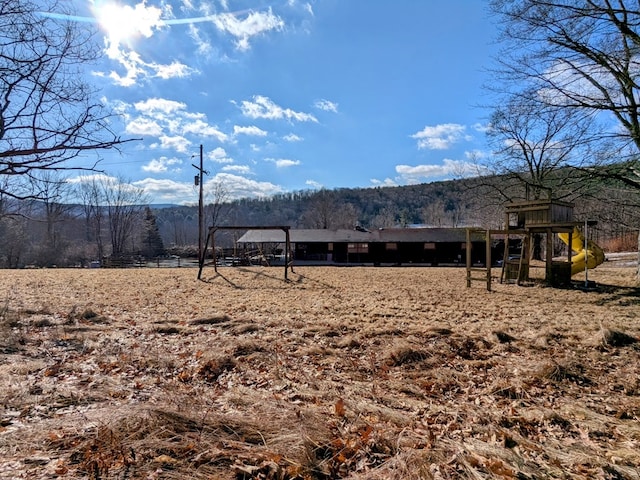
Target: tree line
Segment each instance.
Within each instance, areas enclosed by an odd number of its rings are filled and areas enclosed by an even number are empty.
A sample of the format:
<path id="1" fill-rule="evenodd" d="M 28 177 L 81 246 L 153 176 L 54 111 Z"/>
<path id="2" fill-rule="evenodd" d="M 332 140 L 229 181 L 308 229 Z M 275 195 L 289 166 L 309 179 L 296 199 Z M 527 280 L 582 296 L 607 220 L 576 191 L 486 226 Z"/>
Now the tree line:
<path id="1" fill-rule="evenodd" d="M 32 178 L 32 185 L 39 185 L 40 199 L 16 199 L 0 193 L 0 268 L 16 268 L 30 265 L 42 267 L 61 266 L 86 266 L 94 262 L 102 262 L 105 258 L 118 259 L 135 256 L 151 258 L 164 254 L 164 246 L 152 209 L 148 206 L 143 192 L 120 180 L 104 176 L 87 177 L 77 185 L 62 179 L 47 171 L 43 176 Z M 70 198 L 81 198 L 81 203 L 70 203 Z"/>
<path id="2" fill-rule="evenodd" d="M 198 206 L 177 206 L 158 208 L 148 205 L 144 193 L 123 181 L 104 176 L 86 177 L 83 182 L 73 183 L 49 176 L 39 182 L 43 196 L 38 200 L 17 200 L 0 195 L 0 268 L 14 268 L 28 266 L 88 266 L 93 262 L 116 261 L 120 259 L 151 259 L 172 255 L 196 257 L 198 241 Z M 290 192 L 262 199 L 244 199 L 208 203 L 204 209 L 204 226 L 269 225 L 288 225 L 294 228 L 329 229 L 353 229 L 408 228 L 418 226 L 441 228 L 461 227 L 504 228 L 504 194 L 508 193 L 511 201 L 525 199 L 528 192 L 519 184 L 508 190 L 504 187 L 507 177 L 489 176 L 404 186 Z M 597 178 L 590 181 L 590 189 L 583 189 L 568 199 L 575 203 L 576 220 L 594 220 L 598 222 L 590 234 L 609 251 L 634 249 L 640 217 L 640 191 L 621 188 L 618 183 Z M 221 231 L 216 238 L 217 245 L 231 248 L 242 233 Z M 562 172 L 556 181 L 561 184 L 568 173 Z M 584 174 L 579 170 L 574 170 L 573 175 Z"/>

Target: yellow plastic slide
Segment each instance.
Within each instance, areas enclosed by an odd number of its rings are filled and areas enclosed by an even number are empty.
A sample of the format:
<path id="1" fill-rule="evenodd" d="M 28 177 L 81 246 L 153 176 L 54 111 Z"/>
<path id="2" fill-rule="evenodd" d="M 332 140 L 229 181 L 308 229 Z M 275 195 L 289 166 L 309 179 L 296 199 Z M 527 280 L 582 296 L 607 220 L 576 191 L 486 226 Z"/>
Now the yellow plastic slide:
<path id="1" fill-rule="evenodd" d="M 578 228 L 574 228 L 572 235 L 571 250 L 577 254 L 572 257 L 572 263 L 571 274 L 572 276 L 585 270 L 585 264 L 590 270 L 604 262 L 605 258 L 604 251 L 598 245 L 591 241 L 587 241 L 587 246 L 586 251 L 584 245 L 585 240 L 583 235 Z M 559 233 L 558 236 L 565 244 L 569 244 L 567 233 Z"/>

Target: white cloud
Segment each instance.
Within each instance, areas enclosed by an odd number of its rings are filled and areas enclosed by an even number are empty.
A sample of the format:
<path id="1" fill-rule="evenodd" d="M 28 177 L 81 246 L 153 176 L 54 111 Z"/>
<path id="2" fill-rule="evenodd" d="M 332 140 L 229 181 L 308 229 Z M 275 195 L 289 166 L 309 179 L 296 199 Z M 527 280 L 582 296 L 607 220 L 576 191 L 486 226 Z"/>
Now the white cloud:
<path id="1" fill-rule="evenodd" d="M 121 176 L 113 176 L 105 174 L 90 174 L 92 175 L 83 174 L 78 176 L 67 179 L 66 182 L 70 184 L 83 184 L 96 182 L 100 185 L 116 187 L 126 192 L 139 193 L 139 187 L 135 185 L 135 182 L 131 184 L 128 180 Z"/>
<path id="2" fill-rule="evenodd" d="M 154 77 L 158 77 L 163 79 L 178 78 L 184 78 L 189 76 L 198 71 L 184 64 L 174 60 L 171 64 L 155 64 L 157 63 L 148 64 L 155 73 Z"/>
<path id="3" fill-rule="evenodd" d="M 236 38 L 236 49 L 243 51 L 250 49 L 249 41 L 252 37 L 273 30 L 282 30 L 284 27 L 284 21 L 278 16 L 273 14 L 271 8 L 265 12 L 261 12 L 251 11 L 245 18 L 241 19 L 235 14 L 229 13 L 225 13 L 213 16 L 212 20 L 215 26 L 220 30 L 230 34 Z"/>
<path id="4" fill-rule="evenodd" d="M 466 127 L 463 125 L 449 123 L 432 126 L 425 126 L 423 130 L 411 135 L 411 138 L 418 139 L 418 149 L 443 150 L 448 149 L 454 144 L 464 139 L 469 141 L 471 137 L 465 136 Z"/>
<path id="5" fill-rule="evenodd" d="M 251 169 L 249 166 L 243 165 L 226 165 L 222 167 L 222 171 L 227 172 L 233 172 L 246 175 L 251 173 Z"/>
<path id="6" fill-rule="evenodd" d="M 199 119 L 189 123 L 184 124 L 181 129 L 182 134 L 189 134 L 189 133 L 205 137 L 213 137 L 221 142 L 225 142 L 228 138 L 226 134 L 220 131 L 217 127 L 211 125 Z"/>
<path id="7" fill-rule="evenodd" d="M 134 52 L 125 53 L 121 51 L 117 58 L 118 62 L 124 67 L 126 74 L 123 76 L 114 71 L 111 71 L 108 76 L 116 85 L 127 87 L 135 85 L 139 77 L 144 75 L 145 71 L 142 67 L 140 57 Z M 103 73 L 97 73 L 102 77 Z"/>
<path id="8" fill-rule="evenodd" d="M 126 133 L 137 135 L 145 135 L 152 136 L 156 137 L 162 135 L 162 128 L 155 120 L 147 118 L 139 117 L 126 124 Z"/>
<path id="9" fill-rule="evenodd" d="M 466 158 L 471 161 L 475 161 L 477 162 L 479 160 L 488 158 L 490 155 L 490 153 L 486 151 L 476 149 L 476 150 L 465 151 L 464 153 L 465 157 Z"/>
<path id="10" fill-rule="evenodd" d="M 245 134 L 243 135 L 260 136 L 267 136 L 268 133 L 256 126 L 242 126 L 234 125 L 234 135 Z"/>
<path id="11" fill-rule="evenodd" d="M 394 180 L 390 178 L 385 178 L 384 180 L 374 179 L 369 179 L 373 186 L 390 187 L 398 186 L 398 183 Z"/>
<path id="12" fill-rule="evenodd" d="M 315 102 L 314 105 L 315 108 L 325 111 L 337 113 L 338 111 L 338 104 L 325 99 L 322 99 Z"/>
<path id="13" fill-rule="evenodd" d="M 242 198 L 263 197 L 270 196 L 282 192 L 284 188 L 269 182 L 263 182 L 257 181 L 229 173 L 218 173 L 208 182 L 221 182 L 229 192 L 229 196 L 231 200 Z"/>
<path id="14" fill-rule="evenodd" d="M 264 160 L 271 162 L 275 164 L 277 168 L 286 168 L 288 167 L 300 165 L 301 162 L 299 160 L 281 159 L 277 159 L 269 158 Z"/>
<path id="15" fill-rule="evenodd" d="M 419 183 L 431 180 L 482 174 L 478 166 L 474 163 L 456 160 L 444 159 L 441 165 L 418 165 L 414 166 L 404 165 L 397 165 L 395 169 L 399 176 L 401 181 L 411 184 Z"/>
<path id="16" fill-rule="evenodd" d="M 240 108 L 243 114 L 250 118 L 256 119 L 260 118 L 267 119 L 281 119 L 294 120 L 302 122 L 312 121 L 317 123 L 317 119 L 311 114 L 301 112 L 297 112 L 291 109 L 285 109 L 279 106 L 267 97 L 259 95 L 253 96 L 253 101 L 242 101 Z"/>
<path id="17" fill-rule="evenodd" d="M 161 173 L 169 171 L 170 167 L 176 165 L 180 165 L 184 162 L 176 158 L 169 158 L 164 156 L 157 159 L 153 159 L 147 164 L 142 166 L 142 170 L 153 173 Z M 170 169 L 175 172 L 180 171 L 179 168 Z"/>
<path id="18" fill-rule="evenodd" d="M 211 151 L 206 154 L 206 158 L 217 163 L 233 163 L 233 158 L 228 157 L 227 153 L 224 148 L 218 147 Z"/>
<path id="19" fill-rule="evenodd" d="M 195 24 L 190 24 L 188 32 L 195 44 L 197 53 L 201 55 L 206 57 L 210 57 L 213 51 L 213 47 L 210 41 L 204 37 L 199 28 Z"/>
<path id="20" fill-rule="evenodd" d="M 170 203 L 188 205 L 193 205 L 197 203 L 197 191 L 192 182 L 180 182 L 169 179 L 146 178 L 124 185 L 143 190 L 145 194 L 154 199 L 154 203 Z M 229 200 L 244 198 L 267 197 L 284 191 L 282 187 L 269 182 L 261 182 L 231 173 L 219 173 L 205 181 L 205 189 L 217 183 L 223 183 L 229 194 Z M 103 182 L 109 182 L 115 185 L 120 183 L 119 178 L 98 174 L 100 175 L 81 176 L 70 179 L 69 183 L 80 183 L 95 180 Z"/>
<path id="21" fill-rule="evenodd" d="M 189 147 L 192 143 L 183 136 L 171 136 L 163 135 L 159 137 L 160 143 L 161 148 L 168 149 L 173 149 L 180 153 L 187 153 Z"/>
<path id="22" fill-rule="evenodd" d="M 118 107 L 118 112 L 126 122 L 126 133 L 156 137 L 159 141 L 149 146 L 153 148 L 175 149 L 178 153 L 184 153 L 196 142 L 195 138 L 200 137 L 199 141 L 202 142 L 202 138 L 215 140 L 219 142 L 225 142 L 229 140 L 229 136 L 214 125 L 209 124 L 205 113 L 188 111 L 185 103 L 162 98 L 150 98 L 146 100 L 137 102 L 132 105 L 119 102 Z"/>
<path id="23" fill-rule="evenodd" d="M 67 178 L 66 182 L 72 184 L 78 184 L 96 182 L 112 182 L 116 180 L 115 177 L 110 176 L 102 173 L 98 173 L 94 174 L 83 174 L 76 177 Z"/>
<path id="24" fill-rule="evenodd" d="M 176 61 L 169 64 L 162 64 L 153 62 L 149 63 L 143 62 L 138 54 L 134 52 L 122 52 L 122 54 L 118 59 L 121 64 L 125 67 L 126 71 L 125 77 L 114 71 L 110 72 L 109 76 L 118 86 L 129 87 L 138 84 L 140 80 L 146 80 L 152 78 L 158 78 L 167 79 L 188 77 L 198 72 L 198 70 Z M 99 73 L 102 77 L 105 74 Z"/>
<path id="25" fill-rule="evenodd" d="M 291 133 L 286 135 L 282 138 L 286 141 L 291 142 L 298 142 L 303 140 L 303 138 L 295 134 Z"/>
<path id="26" fill-rule="evenodd" d="M 490 124 L 483 124 L 478 122 L 473 125 L 473 129 L 478 132 L 482 133 L 486 133 L 491 130 L 491 128 Z"/>
<path id="27" fill-rule="evenodd" d="M 305 184 L 314 189 L 322 189 L 323 187 L 324 186 L 320 183 L 316 181 L 312 180 L 307 180 L 305 183 Z"/>
<path id="28" fill-rule="evenodd" d="M 133 105 L 135 109 L 145 114 L 150 115 L 160 112 L 166 114 L 174 113 L 175 112 L 186 109 L 186 104 L 182 102 L 179 102 L 162 98 L 151 98 L 144 101 L 137 102 Z"/>
<path id="29" fill-rule="evenodd" d="M 142 180 L 134 182 L 133 185 L 144 190 L 145 194 L 154 199 L 154 203 L 193 204 L 197 202 L 197 194 L 192 183 L 182 182 L 178 182 L 168 179 L 162 179 L 146 178 Z"/>

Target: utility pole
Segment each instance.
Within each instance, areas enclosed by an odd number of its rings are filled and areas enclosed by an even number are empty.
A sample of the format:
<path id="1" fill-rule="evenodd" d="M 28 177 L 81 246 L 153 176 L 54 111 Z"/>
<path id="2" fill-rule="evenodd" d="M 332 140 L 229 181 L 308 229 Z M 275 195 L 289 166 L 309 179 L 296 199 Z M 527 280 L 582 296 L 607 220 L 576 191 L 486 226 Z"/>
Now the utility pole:
<path id="1" fill-rule="evenodd" d="M 195 185 L 200 187 L 199 188 L 198 224 L 198 256 L 199 266 L 201 269 L 204 262 L 203 239 L 203 226 L 204 222 L 203 201 L 203 175 L 209 173 L 203 170 L 203 146 L 201 143 L 199 151 L 199 155 L 200 161 L 198 166 L 192 164 L 192 166 L 198 170 L 198 174 L 195 176 L 194 181 Z"/>

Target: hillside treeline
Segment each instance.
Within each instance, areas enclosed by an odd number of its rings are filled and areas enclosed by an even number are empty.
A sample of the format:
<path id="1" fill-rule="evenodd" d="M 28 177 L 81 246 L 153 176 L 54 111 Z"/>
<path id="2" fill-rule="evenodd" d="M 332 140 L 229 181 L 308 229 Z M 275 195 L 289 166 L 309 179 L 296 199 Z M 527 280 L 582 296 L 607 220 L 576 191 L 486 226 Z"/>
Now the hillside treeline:
<path id="1" fill-rule="evenodd" d="M 242 226 L 288 225 L 294 228 L 334 229 L 359 227 L 369 229 L 422 226 L 435 227 L 466 227 L 501 228 L 504 224 L 504 202 L 523 200 L 528 193 L 518 185 L 510 186 L 506 177 L 489 177 L 404 186 L 289 192 L 262 199 L 245 199 L 213 202 L 204 207 L 204 226 Z M 7 268 L 65 266 L 84 266 L 108 258 L 154 258 L 167 255 L 196 256 L 198 242 L 198 209 L 196 205 L 158 208 L 114 202 L 98 205 L 88 201 L 84 204 L 74 204 L 52 201 L 8 201 L 0 202 L 0 267 Z M 638 191 L 600 180 L 594 184 L 584 181 L 581 189 L 575 187 L 559 196 L 574 203 L 576 220 L 595 220 L 599 223 L 590 233 L 607 250 L 634 250 L 637 244 L 637 230 L 640 223 L 640 196 Z M 216 237 L 217 245 L 231 247 L 243 232 L 222 230 Z"/>

